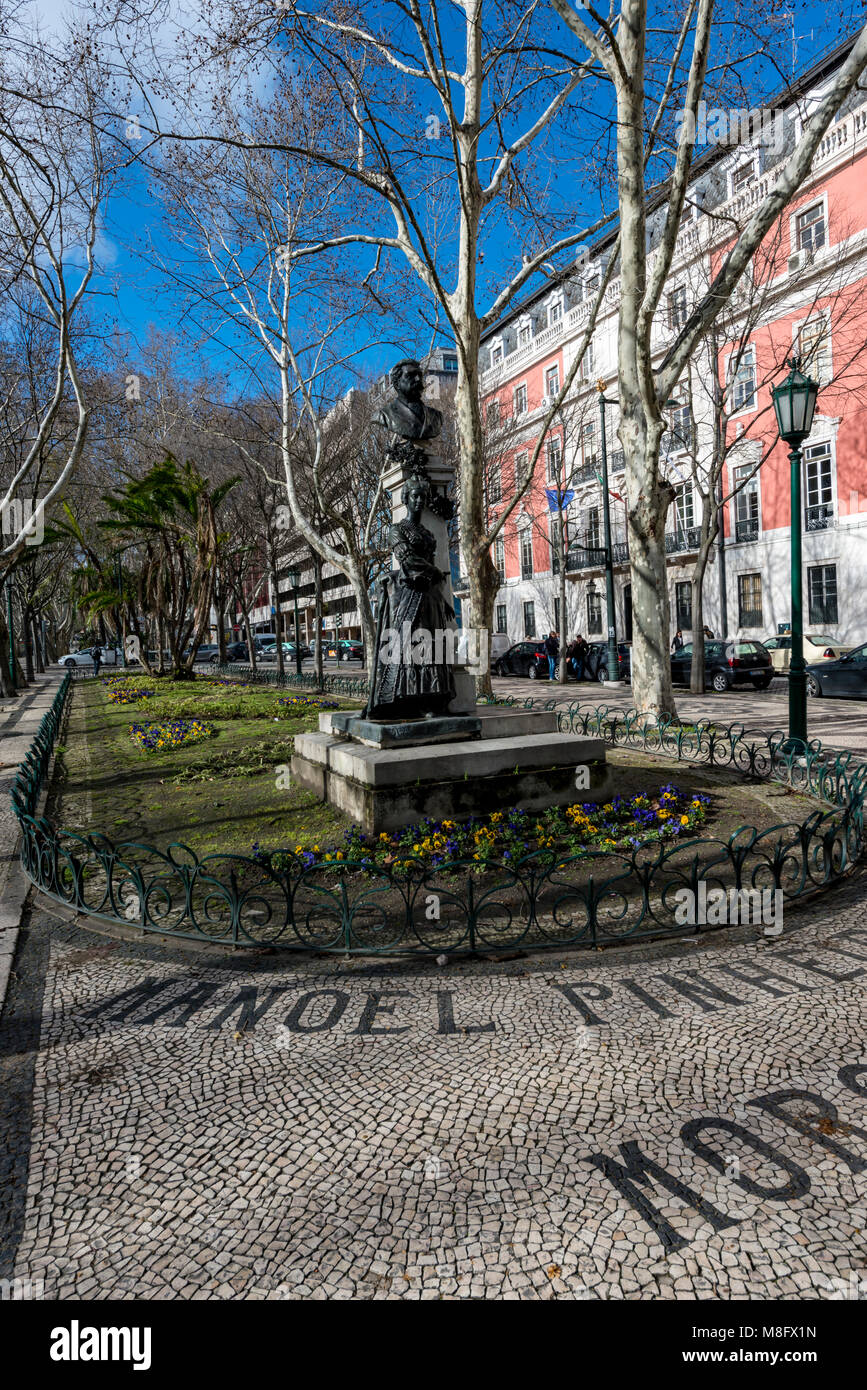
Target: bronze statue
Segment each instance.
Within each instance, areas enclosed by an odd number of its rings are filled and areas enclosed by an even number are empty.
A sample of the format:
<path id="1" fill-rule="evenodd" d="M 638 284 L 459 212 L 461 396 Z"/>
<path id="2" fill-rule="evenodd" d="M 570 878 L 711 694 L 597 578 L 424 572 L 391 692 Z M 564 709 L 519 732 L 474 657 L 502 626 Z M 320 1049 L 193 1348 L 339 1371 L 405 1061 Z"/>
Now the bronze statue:
<path id="1" fill-rule="evenodd" d="M 400 440 L 425 440 L 437 437 L 441 431 L 443 419 L 442 413 L 433 407 L 426 405 L 422 399 L 424 382 L 422 370 L 418 362 L 413 359 L 403 359 L 392 368 L 389 378 L 396 394 L 394 398 L 383 405 L 374 417 L 374 423 L 391 431 Z"/>
<path id="2" fill-rule="evenodd" d="M 420 471 L 411 475 L 402 488 L 401 496 L 408 517 L 389 528 L 389 542 L 399 566 L 384 583 L 378 623 L 377 656 L 366 715 L 374 720 L 385 721 L 444 714 L 456 693 L 445 633 L 452 628 L 454 613 L 441 592 L 441 584 L 449 575 L 435 566 L 436 538 L 421 522 L 422 512 L 431 503 L 431 484 Z"/>

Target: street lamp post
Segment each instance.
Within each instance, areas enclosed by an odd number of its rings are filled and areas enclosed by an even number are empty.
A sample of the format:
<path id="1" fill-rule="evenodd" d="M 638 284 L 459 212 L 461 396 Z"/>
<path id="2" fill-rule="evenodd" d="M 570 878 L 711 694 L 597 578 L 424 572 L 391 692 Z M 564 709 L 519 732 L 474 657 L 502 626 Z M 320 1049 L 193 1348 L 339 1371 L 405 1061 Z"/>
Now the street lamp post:
<path id="1" fill-rule="evenodd" d="M 801 445 L 811 431 L 819 385 L 801 372 L 799 356 L 790 358 L 790 374 L 772 392 L 779 436 L 789 447 L 790 471 L 791 635 L 791 659 L 789 679 L 789 728 L 788 751 L 806 747 L 807 735 L 806 678 L 803 650 L 802 515 L 801 480 Z"/>
<path id="2" fill-rule="evenodd" d="M 15 657 L 13 612 L 12 589 L 11 573 L 7 580 L 7 622 L 9 647 L 8 660 L 10 685 L 14 691 L 16 682 Z"/>
<path id="3" fill-rule="evenodd" d="M 123 668 L 127 666 L 125 643 L 126 634 L 125 631 L 125 616 L 123 607 L 122 578 L 121 552 L 117 551 L 115 556 L 116 566 L 116 578 L 119 602 L 119 610 L 121 618 L 121 649 L 122 655 L 121 659 Z"/>
<path id="4" fill-rule="evenodd" d="M 613 566 L 613 552 L 611 531 L 605 406 L 617 403 L 604 397 L 605 382 L 601 379 L 597 385 L 599 397 L 601 432 L 603 518 L 608 646 L 608 665 L 609 679 L 613 681 L 619 678 L 619 666 L 617 646 Z"/>
<path id="5" fill-rule="evenodd" d="M 299 570 L 293 568 L 288 571 L 287 576 L 290 587 L 293 591 L 294 611 L 295 649 L 296 675 L 301 676 L 300 630 L 298 604 L 298 591 L 300 580 Z"/>

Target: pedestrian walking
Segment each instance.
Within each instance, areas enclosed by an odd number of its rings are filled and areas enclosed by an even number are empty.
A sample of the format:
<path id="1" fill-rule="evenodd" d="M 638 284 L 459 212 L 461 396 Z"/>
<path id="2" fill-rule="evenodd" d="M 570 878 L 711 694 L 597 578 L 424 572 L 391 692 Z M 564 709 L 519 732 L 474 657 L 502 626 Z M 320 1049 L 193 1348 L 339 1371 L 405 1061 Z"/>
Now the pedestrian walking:
<path id="1" fill-rule="evenodd" d="M 103 654 L 101 647 L 97 644 L 91 649 L 91 653 L 94 675 L 98 677 Z"/>
<path id="2" fill-rule="evenodd" d="M 673 655 L 680 651 L 684 645 L 684 640 L 682 634 L 682 630 L 678 629 L 673 637 L 671 650 Z"/>
<path id="3" fill-rule="evenodd" d="M 545 638 L 544 647 L 548 659 L 549 675 L 549 679 L 553 680 L 555 676 L 557 660 L 559 655 L 560 647 L 558 635 L 556 631 L 552 630 L 550 634 Z"/>

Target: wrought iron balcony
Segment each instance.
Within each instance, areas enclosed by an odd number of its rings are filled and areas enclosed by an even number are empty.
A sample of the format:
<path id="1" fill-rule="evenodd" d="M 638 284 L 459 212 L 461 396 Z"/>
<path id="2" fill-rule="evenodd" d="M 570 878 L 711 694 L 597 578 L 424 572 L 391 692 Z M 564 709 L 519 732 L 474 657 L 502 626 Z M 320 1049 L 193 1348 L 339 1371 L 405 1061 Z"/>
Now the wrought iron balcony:
<path id="1" fill-rule="evenodd" d="M 581 537 L 579 541 L 573 543 L 569 548 L 566 559 L 566 571 L 571 572 L 604 568 L 606 553 L 595 533 Z M 629 556 L 626 540 L 617 540 L 612 543 L 612 561 L 615 566 L 628 564 Z"/>
<path id="2" fill-rule="evenodd" d="M 668 533 L 665 537 L 665 550 L 667 554 L 678 553 L 699 550 L 701 532 L 699 527 L 691 527 Z"/>
<path id="3" fill-rule="evenodd" d="M 806 507 L 805 512 L 805 530 L 810 531 L 826 530 L 834 524 L 834 508 L 832 503 L 823 503 Z"/>
<path id="4" fill-rule="evenodd" d="M 735 527 L 735 537 L 737 541 L 753 541 L 757 540 L 759 533 L 759 524 L 758 519 L 747 519 L 743 520 L 736 520 Z"/>
<path id="5" fill-rule="evenodd" d="M 595 481 L 597 476 L 595 463 L 589 463 L 575 469 L 572 476 L 572 481 L 577 484 Z"/>
<path id="6" fill-rule="evenodd" d="M 469 583 L 467 575 L 459 575 L 459 576 L 454 586 L 454 593 L 469 592 Z"/>

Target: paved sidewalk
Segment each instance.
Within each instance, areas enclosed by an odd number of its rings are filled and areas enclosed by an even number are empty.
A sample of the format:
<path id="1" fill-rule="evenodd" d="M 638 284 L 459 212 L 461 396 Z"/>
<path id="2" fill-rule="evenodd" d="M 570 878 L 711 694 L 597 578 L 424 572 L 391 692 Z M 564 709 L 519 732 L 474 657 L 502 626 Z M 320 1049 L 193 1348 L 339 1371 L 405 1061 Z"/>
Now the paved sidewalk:
<path id="1" fill-rule="evenodd" d="M 2 1008 L 16 946 L 21 910 L 29 887 L 18 866 L 17 858 L 19 834 L 18 824 L 12 809 L 10 793 L 19 764 L 27 753 L 45 712 L 50 707 L 63 673 L 56 669 L 36 678 L 30 686 L 13 698 L 0 698 L 0 1011 Z"/>
<path id="2" fill-rule="evenodd" d="M 697 697 L 682 687 L 674 689 L 675 702 L 680 717 L 690 721 L 704 719 L 723 724 L 743 723 L 748 729 L 769 732 L 788 728 L 788 687 L 785 679 L 776 679 L 768 691 L 733 690 L 720 694 L 711 691 Z M 631 685 L 615 687 L 591 681 L 570 682 L 565 686 L 545 680 L 535 681 L 513 677 L 493 679 L 494 694 L 522 699 L 534 698 L 542 702 L 553 699 L 559 704 L 568 705 L 577 701 L 583 707 L 605 706 L 611 709 L 627 710 L 634 706 Z M 808 733 L 810 739 L 819 739 L 828 746 L 867 754 L 867 701 L 819 698 L 808 700 Z"/>

